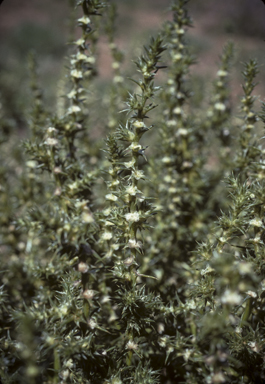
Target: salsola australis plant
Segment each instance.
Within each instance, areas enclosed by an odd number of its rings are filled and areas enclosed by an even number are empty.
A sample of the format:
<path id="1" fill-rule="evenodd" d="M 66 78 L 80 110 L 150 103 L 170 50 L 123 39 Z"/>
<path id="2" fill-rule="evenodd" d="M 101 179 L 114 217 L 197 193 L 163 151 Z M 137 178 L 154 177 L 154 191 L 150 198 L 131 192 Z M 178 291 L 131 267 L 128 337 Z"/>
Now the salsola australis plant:
<path id="1" fill-rule="evenodd" d="M 264 382 L 265 374 L 263 357 L 264 349 L 264 323 L 263 319 L 264 305 L 264 179 L 264 150 L 253 131 L 256 123 L 259 119 L 253 109 L 255 97 L 252 95 L 255 85 L 254 81 L 258 71 L 256 60 L 250 60 L 245 66 L 243 73 L 245 82 L 243 86 L 244 94 L 242 99 L 243 123 L 240 135 L 240 145 L 235 155 L 233 173 L 227 180 L 230 205 L 227 213 L 223 212 L 216 226 L 214 236 L 210 241 L 199 246 L 194 260 L 198 271 L 190 290 L 190 298 L 194 300 L 195 330 L 197 344 L 205 356 L 205 362 L 210 371 L 207 379 L 211 382 L 224 382 L 237 383 L 241 382 L 258 383 Z M 202 317 L 202 307 L 204 312 Z"/>
<path id="2" fill-rule="evenodd" d="M 87 319 L 89 310 L 88 299 L 86 295 L 91 273 L 87 273 L 87 262 L 91 265 L 98 257 L 96 251 L 92 248 L 95 241 L 93 235 L 97 228 L 90 209 L 91 201 L 91 185 L 94 176 L 84 164 L 79 153 L 76 149 L 76 135 L 82 133 L 85 128 L 83 124 L 86 114 L 84 103 L 86 93 L 82 83 L 85 78 L 90 78 L 94 71 L 93 67 L 94 59 L 90 54 L 88 41 L 93 32 L 91 18 L 96 17 L 105 6 L 101 1 L 81 1 L 77 3 L 83 10 L 83 15 L 77 20 L 82 32 L 81 37 L 75 41 L 76 51 L 70 60 L 69 78 L 71 85 L 68 95 L 69 104 L 63 116 L 43 118 L 38 89 L 36 85 L 34 63 L 32 65 L 33 75 L 33 89 L 36 101 L 31 120 L 32 138 L 24 144 L 30 159 L 27 164 L 30 168 L 32 190 L 36 192 L 35 198 L 29 195 L 29 208 L 17 221 L 17 227 L 24 233 L 25 247 L 24 252 L 20 255 L 23 260 L 23 278 L 20 282 L 20 289 L 27 291 L 27 296 L 24 300 L 24 293 L 16 294 L 19 290 L 17 284 L 13 284 L 16 291 L 12 291 L 12 286 L 6 290 L 12 297 L 13 310 L 9 317 L 11 331 L 7 328 L 7 335 L 4 347 L 5 352 L 1 362 L 1 375 L 3 380 L 14 382 L 60 382 L 68 377 L 74 382 L 87 382 L 90 374 L 84 372 L 88 369 L 95 377 L 101 368 L 94 363 L 91 368 L 85 368 L 87 357 L 82 351 L 90 342 L 86 334 L 88 325 L 82 326 L 82 318 Z M 42 178 L 42 190 L 37 191 L 36 184 Z M 12 265 L 11 278 L 17 269 Z"/>
<path id="3" fill-rule="evenodd" d="M 143 78 L 138 81 L 134 80 L 141 90 L 140 94 L 132 94 L 127 102 L 129 117 L 125 124 L 119 126 L 113 135 L 109 136 L 107 141 L 108 147 L 109 158 L 111 165 L 109 172 L 112 177 L 112 181 L 108 183 L 111 194 L 106 195 L 106 199 L 112 202 L 121 201 L 122 205 L 110 210 L 111 221 L 115 226 L 117 237 L 117 244 L 122 244 L 130 249 L 129 254 L 134 258 L 141 247 L 138 241 L 138 234 L 141 233 L 149 216 L 154 212 L 154 209 L 145 197 L 143 193 L 139 188 L 139 182 L 145 178 L 144 173 L 139 166 L 139 158 L 145 158 L 145 148 L 140 143 L 141 137 L 153 127 L 146 125 L 146 121 L 148 114 L 155 106 L 152 100 L 158 87 L 155 87 L 153 79 L 159 68 L 158 63 L 161 54 L 165 48 L 162 43 L 162 39 L 159 37 L 156 39 L 152 40 L 150 47 L 146 50 L 146 54 L 139 59 L 136 64 Z M 133 265 L 136 260 L 132 260 Z"/>
<path id="4" fill-rule="evenodd" d="M 179 294 L 186 289 L 183 279 L 189 260 L 199 241 L 205 238 L 216 212 L 218 206 L 214 192 L 219 184 L 223 167 L 220 171 L 210 172 L 206 170 L 207 162 L 211 161 L 212 151 L 211 143 L 224 136 L 222 133 L 229 116 L 228 109 L 228 93 L 226 89 L 229 66 L 233 50 L 231 42 L 226 45 L 221 56 L 221 61 L 210 99 L 210 106 L 205 105 L 203 114 L 194 108 L 190 100 L 192 95 L 191 84 L 191 66 L 197 62 L 191 52 L 186 37 L 188 28 L 192 27 L 192 21 L 186 8 L 187 1 L 174 2 L 171 8 L 173 12 L 173 21 L 167 22 L 163 28 L 169 51 L 167 80 L 166 87 L 162 89 L 160 96 L 163 107 L 163 118 L 160 124 L 160 142 L 156 157 L 151 160 L 148 177 L 153 181 L 147 185 L 155 190 L 154 194 L 159 210 L 155 220 L 154 229 L 155 236 L 147 236 L 150 247 L 144 265 L 146 271 L 153 267 L 159 281 L 152 283 L 157 286 L 162 281 L 161 288 L 166 296 L 173 289 L 178 289 Z M 223 146 L 227 149 L 227 142 L 222 141 Z M 164 282 L 165 275 L 169 278 Z"/>
<path id="5" fill-rule="evenodd" d="M 152 240 L 152 236 L 148 237 L 150 248 L 146 258 L 144 267 L 148 271 L 151 266 L 155 265 L 155 271 L 160 283 L 163 279 L 165 274 L 169 276 L 174 269 L 181 267 L 175 263 L 183 262 L 187 257 L 193 242 L 192 238 L 196 228 L 193 215 L 201 198 L 200 194 L 201 186 L 206 184 L 200 173 L 201 163 L 201 156 L 194 151 L 196 136 L 195 127 L 191 125 L 192 120 L 188 118 L 187 102 L 190 94 L 187 84 L 190 68 L 194 62 L 194 58 L 189 52 L 185 37 L 187 27 L 192 25 L 191 20 L 185 8 L 186 0 L 172 4 L 173 21 L 165 24 L 164 30 L 169 52 L 169 65 L 167 85 L 161 92 L 162 104 L 164 108 L 164 112 L 160 130 L 160 142 L 157 157 L 151 162 L 150 173 L 153 187 L 158 188 L 154 195 L 159 197 L 158 201 L 159 209 L 154 230 L 157 243 Z M 166 285 L 172 286 L 173 280 L 169 278 L 163 285 L 163 291 L 167 290 Z M 199 223 L 200 219 L 198 213 L 196 219 Z"/>
<path id="6" fill-rule="evenodd" d="M 116 288 L 113 292 L 113 298 L 117 304 L 118 313 L 114 323 L 114 328 L 119 328 L 118 345 L 120 342 L 126 358 L 126 366 L 123 359 L 119 359 L 120 352 L 117 351 L 118 364 L 116 373 L 112 377 L 127 378 L 131 377 L 138 382 L 156 382 L 154 374 L 148 367 L 148 360 L 143 357 L 150 356 L 155 353 L 153 345 L 157 337 L 157 331 L 152 327 L 153 319 L 159 314 L 160 298 L 146 292 L 144 285 L 140 284 L 142 278 L 151 278 L 140 273 L 142 260 L 144 255 L 142 232 L 148 225 L 147 221 L 154 212 L 154 208 L 148 199 L 141 190 L 140 182 L 145 179 L 144 172 L 140 169 L 139 160 L 145 157 L 145 149 L 140 142 L 141 137 L 152 128 L 145 123 L 149 113 L 155 106 L 152 100 L 158 88 L 154 84 L 154 77 L 160 67 L 158 63 L 161 54 L 165 49 L 161 37 L 152 40 L 150 45 L 136 63 L 138 69 L 142 76 L 140 80 L 134 80 L 140 89 L 140 93 L 131 94 L 127 103 L 129 116 L 125 124 L 121 124 L 113 134 L 107 138 L 107 151 L 110 164 L 109 173 L 112 179 L 108 183 L 109 192 L 106 196 L 106 200 L 110 202 L 109 207 L 104 210 L 102 239 L 106 241 L 109 247 L 104 258 L 112 264 L 113 283 Z M 144 364 L 135 371 L 135 364 L 141 357 Z"/>
<path id="7" fill-rule="evenodd" d="M 2 383 L 27 384 L 81 383 L 94 384 L 172 384 L 265 383 L 264 344 L 264 292 L 265 288 L 264 249 L 264 138 L 259 139 L 257 131 L 258 122 L 265 122 L 265 106 L 261 113 L 255 112 L 254 92 L 258 66 L 254 59 L 246 63 L 243 72 L 244 81 L 241 105 L 242 121 L 229 105 L 228 75 L 233 48 L 229 42 L 224 48 L 212 93 L 205 97 L 202 106 L 192 102 L 191 64 L 196 64 L 186 39 L 186 29 L 191 26 L 186 0 L 177 0 L 172 3 L 173 21 L 167 23 L 135 62 L 139 77 L 131 76 L 135 90 L 128 93 L 125 78 L 121 76 L 120 67 L 122 56 L 114 42 L 115 9 L 112 4 L 94 0 L 76 1 L 79 32 L 68 64 L 66 101 L 60 104 L 59 113 L 53 114 L 46 110 L 38 80 L 34 55 L 30 59 L 33 100 L 29 120 L 29 139 L 24 142 L 25 155 L 18 149 L 17 140 L 12 133 L 13 123 L 0 107 L 1 152 L 0 219 L 1 225 L 0 350 L 0 375 Z M 90 87 L 97 73 L 95 52 L 102 20 L 108 35 L 114 62 L 114 81 L 109 97 L 109 115 L 103 125 L 109 128 L 108 137 L 100 142 L 104 155 L 98 154 L 88 132 L 94 124 L 89 120 Z M 162 88 L 157 86 L 156 77 L 162 57 L 166 67 Z M 158 135 L 151 136 L 155 129 L 159 130 L 159 147 L 146 148 Z M 210 141 L 216 150 L 215 165 L 211 164 L 213 151 L 208 149 Z M 106 193 L 97 194 L 102 178 L 106 186 Z M 157 102 L 164 108 L 161 116 L 155 114 Z M 220 179 L 226 173 L 226 187 L 220 188 Z M 127 96 L 126 107 L 119 108 L 126 91 Z M 101 115 L 103 104 L 98 101 L 99 108 L 92 113 Z M 222 196 L 216 198 L 216 191 L 222 191 Z"/>

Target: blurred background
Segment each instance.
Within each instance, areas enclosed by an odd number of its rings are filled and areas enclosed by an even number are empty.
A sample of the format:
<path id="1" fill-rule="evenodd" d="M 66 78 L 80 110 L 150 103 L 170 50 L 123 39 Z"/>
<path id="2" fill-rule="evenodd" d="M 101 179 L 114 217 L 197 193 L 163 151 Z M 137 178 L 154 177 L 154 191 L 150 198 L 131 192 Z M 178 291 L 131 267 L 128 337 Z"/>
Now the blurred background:
<path id="1" fill-rule="evenodd" d="M 44 89 L 44 95 L 48 106 L 53 106 L 56 96 L 56 86 L 64 74 L 64 69 L 67 64 L 65 57 L 69 49 L 69 42 L 73 35 L 73 16 L 71 11 L 74 0 L 4 0 L 0 8 L 0 92 L 1 102 L 8 114 L 13 117 L 21 128 L 26 127 L 25 112 L 29 107 L 29 88 L 28 55 L 31 50 L 36 51 L 39 68 L 40 81 Z M 194 28 L 189 31 L 189 38 L 193 50 L 198 59 L 198 63 L 193 67 L 193 74 L 203 79 L 213 78 L 217 70 L 218 59 L 224 44 L 228 39 L 234 41 L 236 50 L 235 64 L 232 72 L 233 82 L 233 93 L 236 98 L 240 91 L 242 63 L 250 58 L 257 58 L 261 66 L 260 70 L 258 92 L 263 100 L 265 93 L 265 6 L 261 0 L 190 0 L 188 8 L 194 22 Z M 117 43 L 126 55 L 125 65 L 131 66 L 131 62 L 141 50 L 143 45 L 147 43 L 151 34 L 155 34 L 164 21 L 172 16 L 168 11 L 171 0 L 114 0 L 118 7 L 118 12 L 116 37 Z M 99 86 L 103 86 L 102 82 L 108 82 L 111 76 L 111 60 L 107 43 L 107 38 L 103 36 L 99 42 L 99 64 L 100 80 Z"/>

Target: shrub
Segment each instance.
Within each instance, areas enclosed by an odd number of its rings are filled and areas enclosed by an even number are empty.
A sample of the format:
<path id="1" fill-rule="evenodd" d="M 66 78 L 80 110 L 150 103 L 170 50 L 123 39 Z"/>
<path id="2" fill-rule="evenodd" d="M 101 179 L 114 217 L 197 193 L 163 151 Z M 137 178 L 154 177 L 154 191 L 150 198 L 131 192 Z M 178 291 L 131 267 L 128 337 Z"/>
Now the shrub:
<path id="1" fill-rule="evenodd" d="M 264 150 L 259 132 L 260 122 L 265 123 L 265 106 L 257 113 L 254 108 L 256 98 L 253 94 L 258 68 L 257 62 L 252 59 L 244 66 L 240 119 L 230 103 L 229 75 L 233 53 L 233 43 L 228 43 L 224 48 L 212 90 L 201 102 L 193 100 L 191 68 L 196 62 L 186 41 L 187 30 L 193 24 L 187 12 L 187 0 L 175 0 L 171 7 L 173 20 L 166 22 L 135 62 L 139 77 L 132 76 L 132 85 L 127 85 L 120 67 L 123 57 L 114 41 L 115 8 L 99 0 L 81 0 L 76 2 L 80 12 L 77 22 L 81 32 L 73 43 L 75 49 L 69 57 L 67 82 L 63 82 L 66 98 L 53 113 L 46 110 L 38 80 L 35 56 L 30 56 L 31 86 L 33 101 L 28 121 L 29 135 L 19 150 L 13 121 L 0 109 L 2 158 L 0 199 L 1 215 L 1 260 L 0 319 L 1 331 L 0 375 L 3 383 L 87 383 L 95 384 L 148 383 L 261 383 L 265 381 L 264 351 L 264 228 Z M 92 95 L 88 92 L 97 75 L 96 58 L 97 32 L 104 30 L 107 34 L 113 60 L 114 78 L 106 103 L 98 101 L 96 111 L 102 123 L 106 106 L 108 111 L 102 132 L 107 128 L 107 137 L 95 142 L 91 137 L 94 121 L 88 113 Z M 156 74 L 162 70 L 164 74 L 157 83 Z M 121 112 L 124 95 L 128 96 Z"/>

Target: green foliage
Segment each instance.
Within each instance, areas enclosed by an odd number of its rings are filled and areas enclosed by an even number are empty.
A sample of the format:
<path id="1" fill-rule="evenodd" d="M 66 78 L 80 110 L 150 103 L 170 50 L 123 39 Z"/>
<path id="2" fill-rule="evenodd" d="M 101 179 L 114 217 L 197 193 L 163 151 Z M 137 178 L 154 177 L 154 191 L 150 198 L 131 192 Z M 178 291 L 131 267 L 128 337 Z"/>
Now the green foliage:
<path id="1" fill-rule="evenodd" d="M 1 155 L 0 216 L 1 229 L 0 316 L 0 375 L 2 383 L 61 383 L 113 384 L 132 383 L 152 384 L 161 383 L 262 383 L 265 379 L 264 350 L 264 298 L 265 284 L 264 223 L 265 195 L 263 138 L 259 134 L 258 127 L 265 122 L 265 105 L 260 112 L 255 110 L 255 89 L 258 65 L 254 58 L 245 64 L 243 72 L 243 95 L 241 99 L 241 116 L 232 108 L 228 81 L 233 53 L 233 44 L 225 44 L 212 89 L 201 102 L 193 102 L 192 67 L 196 62 L 185 37 L 192 22 L 187 10 L 187 0 L 175 0 L 171 7 L 173 18 L 164 24 L 135 61 L 137 76 L 133 74 L 128 85 L 122 70 L 123 54 L 115 43 L 116 6 L 97 0 L 76 1 L 79 32 L 68 61 L 67 80 L 63 80 L 64 98 L 51 112 L 46 108 L 39 83 L 35 55 L 29 55 L 32 98 L 30 111 L 24 115 L 28 122 L 28 135 L 21 146 L 15 133 L 16 123 L 0 105 Z M 112 57 L 113 79 L 108 95 L 98 100 L 93 116 L 98 113 L 100 123 L 105 115 L 102 110 L 107 108 L 107 115 L 101 131 L 108 130 L 106 137 L 93 141 L 94 122 L 89 109 L 95 100 L 90 90 L 97 75 L 97 44 L 101 30 L 106 33 Z"/>

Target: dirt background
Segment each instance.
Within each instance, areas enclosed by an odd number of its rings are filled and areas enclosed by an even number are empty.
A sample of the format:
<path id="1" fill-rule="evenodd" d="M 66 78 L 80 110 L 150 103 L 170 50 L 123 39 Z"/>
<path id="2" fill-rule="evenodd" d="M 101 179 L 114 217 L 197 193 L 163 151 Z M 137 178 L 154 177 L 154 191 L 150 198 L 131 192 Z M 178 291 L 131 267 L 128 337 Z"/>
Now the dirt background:
<path id="1" fill-rule="evenodd" d="M 29 51 L 34 50 L 37 54 L 41 81 L 45 84 L 46 97 L 51 106 L 54 102 L 54 87 L 58 82 L 65 66 L 65 57 L 69 48 L 68 43 L 72 27 L 70 6 L 75 0 L 4 0 L 0 8 L 0 95 L 6 107 L 18 115 L 25 106 L 28 89 L 28 80 L 27 59 Z M 211 79 L 217 71 L 218 58 L 227 39 L 234 41 L 236 50 L 235 61 L 235 68 L 233 72 L 233 95 L 240 94 L 242 63 L 250 58 L 257 58 L 261 65 L 260 70 L 259 85 L 257 90 L 260 95 L 265 95 L 265 17 L 265 6 L 261 0 L 190 0 L 188 6 L 189 12 L 194 21 L 194 27 L 189 32 L 189 39 L 193 50 L 198 58 L 198 62 L 192 72 L 203 79 Z M 125 65 L 130 65 L 131 61 L 141 52 L 142 46 L 148 42 L 150 35 L 155 34 L 164 21 L 171 18 L 168 9 L 172 1 L 167 0 L 116 0 L 118 11 L 116 41 L 124 52 L 126 57 Z M 108 81 L 112 73 L 110 56 L 105 36 L 99 40 L 99 68 L 102 81 Z"/>

